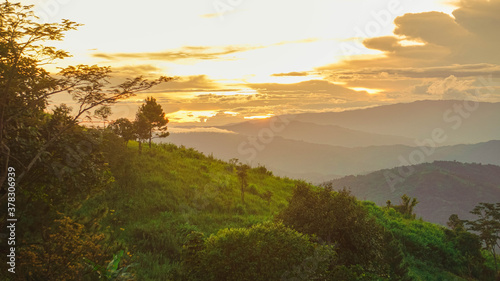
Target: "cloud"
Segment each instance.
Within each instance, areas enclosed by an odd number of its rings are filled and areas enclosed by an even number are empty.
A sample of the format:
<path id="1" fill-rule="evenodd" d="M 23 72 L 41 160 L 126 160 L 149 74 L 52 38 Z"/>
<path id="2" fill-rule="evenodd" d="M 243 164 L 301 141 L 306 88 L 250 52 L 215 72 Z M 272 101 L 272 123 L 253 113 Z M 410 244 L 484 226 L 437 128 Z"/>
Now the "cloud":
<path id="1" fill-rule="evenodd" d="M 192 128 L 174 127 L 169 127 L 169 131 L 172 133 L 176 134 L 187 133 L 202 132 L 217 133 L 236 134 L 235 132 L 224 129 L 222 129 L 214 127 L 196 127 Z"/>
<path id="2" fill-rule="evenodd" d="M 395 27 L 393 36 L 388 36 L 368 38 L 363 41 L 363 45 L 367 48 L 383 52 L 384 54 L 375 58 L 355 59 L 348 60 L 340 63 L 322 67 L 318 70 L 336 70 L 347 67 L 358 69 L 366 67 L 370 68 L 377 67 L 437 67 L 461 64 L 500 64 L 500 52 L 498 52 L 498 46 L 500 42 L 500 34 L 497 29 L 500 24 L 500 0 L 463 0 L 456 3 L 457 7 L 453 12 L 453 16 L 440 12 L 409 13 L 398 17 L 394 20 Z M 403 42 L 414 42 L 419 44 L 403 44 Z"/>
<path id="3" fill-rule="evenodd" d="M 396 26 L 394 33 L 396 35 L 405 37 L 406 39 L 424 43 L 455 48 L 460 46 L 463 42 L 465 40 L 469 38 L 470 34 L 466 29 L 461 26 L 448 14 L 440 12 L 425 12 L 423 13 L 412 14 L 410 13 L 396 18 L 394 22 Z"/>
<path id="4" fill-rule="evenodd" d="M 290 84 L 267 83 L 255 84 L 246 85 L 256 90 L 260 93 L 267 95 L 271 99 L 279 98 L 284 100 L 289 99 L 293 99 L 305 104 L 317 100 L 325 104 L 329 102 L 329 100 L 371 100 L 373 96 L 364 91 L 356 91 L 346 88 L 346 87 L 322 80 L 311 80 L 302 82 Z"/>
<path id="5" fill-rule="evenodd" d="M 363 45 L 369 49 L 380 51 L 380 55 L 362 56 L 353 56 L 341 62 L 323 66 L 316 69 L 326 80 L 340 82 L 349 87 L 364 87 L 385 89 L 388 97 L 399 99 L 404 97 L 427 96 L 443 98 L 469 98 L 478 88 L 492 86 L 482 84 L 473 86 L 471 81 L 476 81 L 482 77 L 492 77 L 493 82 L 500 80 L 500 53 L 498 49 L 500 42 L 500 34 L 497 30 L 500 25 L 500 0 L 462 0 L 455 3 L 456 8 L 451 15 L 434 11 L 418 13 L 410 13 L 397 17 L 394 21 L 395 27 L 393 35 L 363 39 Z M 481 96 L 486 101 L 498 101 L 500 97 L 497 92 Z"/>
<path id="6" fill-rule="evenodd" d="M 219 83 L 211 79 L 205 75 L 196 75 L 192 76 L 185 76 L 177 77 L 173 80 L 167 83 L 164 83 L 157 86 L 151 91 L 161 93 L 185 93 L 208 92 L 218 92 L 239 91 L 239 88 L 227 88 L 227 86 Z"/>
<path id="7" fill-rule="evenodd" d="M 426 82 L 415 86 L 413 93 L 423 95 L 427 95 L 438 96 L 442 97 L 446 99 L 461 99 L 466 97 L 470 97 L 473 93 L 475 89 L 474 85 L 475 81 L 474 79 L 459 79 L 451 74 L 450 76 L 444 79 L 433 81 Z"/>
<path id="8" fill-rule="evenodd" d="M 463 0 L 458 3 L 458 8 L 453 11 L 453 17 L 445 13 L 439 12 L 410 13 L 396 18 L 394 22 L 396 26 L 394 30 L 394 36 L 379 37 L 366 39 L 363 43 L 365 47 L 372 49 L 383 51 L 386 56 L 386 63 L 396 58 L 409 58 L 425 60 L 435 66 L 449 64 L 500 63 L 500 55 L 497 51 L 500 36 L 496 29 L 500 24 L 500 20 L 498 16 L 500 12 L 500 0 Z M 399 43 L 403 40 L 417 42 L 421 44 L 404 46 Z M 381 59 L 378 63 L 383 63 L 385 59 Z"/>
<path id="9" fill-rule="evenodd" d="M 284 76 L 307 76 L 309 75 L 308 72 L 289 72 L 287 73 L 282 73 L 272 74 L 271 76 L 281 77 Z"/>
<path id="10" fill-rule="evenodd" d="M 176 50 L 159 52 L 139 53 L 95 53 L 91 55 L 94 57 L 115 61 L 125 59 L 157 60 L 164 61 L 191 60 L 229 60 L 233 58 L 226 57 L 231 54 L 262 48 L 261 46 L 234 46 L 216 47 L 194 46 L 185 46 Z"/>
<path id="11" fill-rule="evenodd" d="M 358 69 L 353 69 L 337 71 L 331 71 L 331 75 L 340 79 L 341 80 L 347 80 L 355 78 L 375 78 L 379 79 L 381 75 L 385 75 L 387 79 L 391 77 L 396 78 L 445 78 L 451 75 L 458 77 L 469 77 L 483 75 L 487 75 L 500 76 L 500 65 L 484 63 L 477 64 L 457 64 L 445 66 L 419 67 L 369 67 Z"/>

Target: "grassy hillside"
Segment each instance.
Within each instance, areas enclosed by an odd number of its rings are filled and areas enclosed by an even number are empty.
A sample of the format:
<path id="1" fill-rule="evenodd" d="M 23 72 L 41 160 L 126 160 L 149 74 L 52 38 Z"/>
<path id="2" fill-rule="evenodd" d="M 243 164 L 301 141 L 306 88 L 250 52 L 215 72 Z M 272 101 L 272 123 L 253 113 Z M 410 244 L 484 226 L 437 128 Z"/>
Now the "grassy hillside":
<path id="1" fill-rule="evenodd" d="M 89 218 L 101 218 L 102 229 L 109 228 L 113 229 L 118 241 L 127 247 L 129 252 L 133 252 L 140 264 L 136 269 L 140 280 L 161 280 L 178 269 L 181 247 L 185 240 L 186 235 L 192 231 L 199 231 L 209 235 L 223 228 L 234 227 L 247 227 L 259 222 L 268 220 L 278 211 L 286 206 L 289 197 L 297 181 L 275 177 L 263 167 L 258 167 L 248 171 L 249 186 L 244 198 L 245 204 L 241 202 L 240 184 L 235 169 L 235 165 L 206 156 L 194 150 L 168 144 L 154 145 L 152 149 L 144 148 L 142 155 L 138 154 L 137 143 L 131 143 L 127 148 L 113 145 L 107 153 L 115 180 L 111 189 L 85 202 L 75 214 L 84 222 Z M 267 191 L 271 191 L 272 195 L 269 202 L 264 199 L 263 194 Z"/>
<path id="2" fill-rule="evenodd" d="M 305 183 L 284 178 L 275 177 L 262 166 L 248 170 L 248 187 L 242 204 L 240 185 L 235 163 L 230 164 L 204 155 L 194 150 L 169 144 L 153 145 L 152 149 L 144 148 L 142 154 L 138 154 L 137 143 L 130 143 L 127 147 L 115 144 L 107 146 L 105 150 L 115 180 L 110 189 L 87 200 L 74 212 L 75 220 L 88 225 L 98 220 L 98 228 L 107 233 L 111 240 L 129 254 L 126 263 L 138 263 L 133 270 L 138 280 L 180 280 L 182 265 L 182 245 L 188 241 L 189 234 L 193 232 L 203 233 L 206 238 L 222 229 L 247 228 L 258 223 L 273 220 L 273 216 L 285 209 L 296 185 Z M 405 264 L 409 265 L 411 275 L 416 280 L 466 280 L 457 276 L 465 274 L 460 268 L 465 266 L 456 261 L 461 259 L 452 240 L 446 240 L 445 228 L 421 221 L 406 219 L 392 209 L 384 210 L 371 203 L 364 203 L 365 208 L 376 218 L 378 223 L 397 238 L 403 249 Z M 273 193 L 268 202 L 264 195 L 267 192 Z M 314 190 L 321 190 L 317 187 L 308 186 Z M 445 260 L 454 255 L 450 261 Z"/>
<path id="3" fill-rule="evenodd" d="M 409 167 L 404 167 L 378 171 L 367 175 L 343 177 L 330 182 L 336 187 L 349 187 L 354 195 L 362 200 L 370 200 L 381 206 L 385 206 L 388 199 L 394 203 L 398 204 L 403 193 L 416 198 L 421 202 L 415 208 L 416 214 L 428 221 L 444 225 L 451 214 L 457 214 L 462 218 L 471 219 L 469 212 L 480 202 L 497 203 L 500 199 L 500 180 L 498 176 L 500 172 L 500 166 L 444 161 L 436 161 L 432 163 L 426 163 Z M 401 175 L 413 171 L 406 177 Z"/>

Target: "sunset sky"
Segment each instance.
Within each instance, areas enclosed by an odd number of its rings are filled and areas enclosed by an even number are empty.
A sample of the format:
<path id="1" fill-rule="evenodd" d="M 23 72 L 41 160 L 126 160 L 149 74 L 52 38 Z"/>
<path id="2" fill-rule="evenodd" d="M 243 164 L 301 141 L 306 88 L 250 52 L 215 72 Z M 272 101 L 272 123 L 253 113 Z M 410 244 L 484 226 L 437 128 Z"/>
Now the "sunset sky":
<path id="1" fill-rule="evenodd" d="M 76 31 L 69 32 L 64 41 L 56 45 L 70 52 L 74 57 L 53 64 L 49 69 L 77 64 L 94 64 L 113 67 L 116 77 L 132 77 L 140 74 L 153 78 L 162 75 L 178 77 L 175 81 L 164 84 L 129 100 L 120 102 L 114 109 L 113 118 L 124 117 L 133 118 L 138 106 L 147 95 L 155 96 L 167 113 L 171 123 L 182 123 L 186 125 L 215 125 L 287 113 L 334 111 L 426 99 L 473 99 L 485 101 L 500 101 L 499 87 L 500 61 L 500 0 L 433 1 L 429 0 L 302 0 L 185 0 L 181 1 L 163 0 L 130 1 L 126 0 L 40 0 L 36 1 L 22 1 L 23 4 L 36 4 L 35 10 L 41 21 L 56 22 L 65 18 L 84 24 Z"/>

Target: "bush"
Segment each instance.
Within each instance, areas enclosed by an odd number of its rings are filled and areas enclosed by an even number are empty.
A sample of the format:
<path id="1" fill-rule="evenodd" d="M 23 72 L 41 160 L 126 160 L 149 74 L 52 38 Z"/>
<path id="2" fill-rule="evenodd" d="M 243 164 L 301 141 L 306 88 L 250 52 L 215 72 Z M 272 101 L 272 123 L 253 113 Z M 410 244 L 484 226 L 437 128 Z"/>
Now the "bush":
<path id="1" fill-rule="evenodd" d="M 212 235 L 202 243 L 202 238 L 200 234 L 191 236 L 189 242 L 183 248 L 187 254 L 184 261 L 184 269 L 191 272 L 189 280 L 239 280 L 243 281 L 276 280 L 292 276 L 296 270 L 302 270 L 301 274 L 312 278 L 314 274 L 324 271 L 326 265 L 333 256 L 332 248 L 324 248 L 312 242 L 307 235 L 303 235 L 279 223 L 266 223 L 254 225 L 250 228 L 237 228 L 220 230 L 216 235 Z"/>

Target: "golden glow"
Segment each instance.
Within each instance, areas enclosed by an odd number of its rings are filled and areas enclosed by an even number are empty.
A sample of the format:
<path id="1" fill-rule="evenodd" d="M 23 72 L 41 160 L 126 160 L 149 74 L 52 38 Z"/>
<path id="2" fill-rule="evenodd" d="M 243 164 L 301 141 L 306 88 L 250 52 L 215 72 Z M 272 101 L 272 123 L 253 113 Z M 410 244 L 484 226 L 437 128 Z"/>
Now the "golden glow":
<path id="1" fill-rule="evenodd" d="M 213 94 L 217 95 L 218 96 L 227 96 L 244 95 L 253 95 L 259 93 L 255 90 L 251 89 L 243 89 L 245 90 L 237 91 L 226 91 L 214 92 Z"/>
<path id="2" fill-rule="evenodd" d="M 168 114 L 168 118 L 172 121 L 177 123 L 194 122 L 206 122 L 209 117 L 214 117 L 217 113 L 217 111 L 189 111 L 182 110 L 172 113 Z"/>
<path id="3" fill-rule="evenodd" d="M 349 87 L 349 89 L 356 91 L 364 91 L 371 95 L 373 94 L 377 94 L 383 91 L 382 89 L 373 89 L 361 87 Z"/>
<path id="4" fill-rule="evenodd" d="M 244 119 L 251 119 L 249 120 L 256 119 L 266 119 L 271 117 L 275 115 L 272 114 L 266 114 L 268 115 L 260 116 L 254 116 L 244 117 Z"/>
<path id="5" fill-rule="evenodd" d="M 420 46 L 425 45 L 424 43 L 415 41 L 405 40 L 401 40 L 403 41 L 399 41 L 399 44 L 402 46 Z"/>
<path id="6" fill-rule="evenodd" d="M 307 108 L 308 99 L 301 99 L 299 104 L 280 104 L 281 100 L 263 99 L 259 100 L 258 91 L 245 84 L 256 83 L 268 83 L 291 84 L 312 80 L 328 79 L 317 72 L 320 67 L 352 59 L 368 60 L 381 57 L 381 51 L 365 48 L 362 42 L 364 38 L 393 35 L 395 17 L 408 13 L 416 13 L 434 10 L 450 14 L 455 7 L 442 0 L 395 1 L 400 12 L 391 14 L 386 23 L 377 25 L 375 34 L 367 33 L 368 23 L 377 21 L 373 14 L 381 15 L 391 1 L 351 0 L 314 1 L 264 0 L 240 1 L 175 1 L 171 0 L 139 2 L 128 0 L 47 1 L 33 0 L 22 0 L 23 4 L 35 4 L 35 13 L 48 22 L 58 22 L 66 18 L 84 24 L 76 31 L 69 31 L 63 41 L 53 43 L 57 47 L 67 51 L 74 56 L 46 67 L 51 71 L 56 71 L 56 67 L 81 64 L 111 66 L 120 78 L 141 75 L 150 78 L 162 75 L 184 77 L 203 76 L 207 79 L 189 80 L 180 80 L 176 86 L 169 89 L 169 83 L 159 86 L 151 92 L 144 92 L 114 107 L 114 117 L 126 116 L 133 119 L 138 106 L 143 103 L 146 96 L 154 95 L 164 101 L 163 107 L 175 112 L 168 114 L 171 122 L 203 122 L 221 112 L 240 121 L 243 115 L 259 114 L 244 119 L 268 119 L 274 114 L 268 114 L 276 104 Z M 373 94 L 382 93 L 383 89 L 352 87 L 351 90 Z M 219 2 L 231 7 L 229 11 L 219 11 L 214 4 Z M 345 85 L 349 78 L 337 78 L 336 85 Z M 414 41 L 401 41 L 404 46 L 422 44 Z M 346 53 L 344 46 L 355 49 L 354 53 Z M 233 97 L 211 97 L 203 99 L 208 94 Z M 277 99 L 288 95 L 284 92 Z M 117 9 L 121 13 L 111 13 Z"/>

